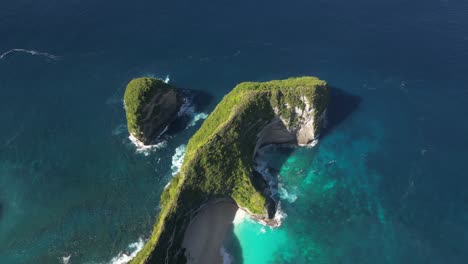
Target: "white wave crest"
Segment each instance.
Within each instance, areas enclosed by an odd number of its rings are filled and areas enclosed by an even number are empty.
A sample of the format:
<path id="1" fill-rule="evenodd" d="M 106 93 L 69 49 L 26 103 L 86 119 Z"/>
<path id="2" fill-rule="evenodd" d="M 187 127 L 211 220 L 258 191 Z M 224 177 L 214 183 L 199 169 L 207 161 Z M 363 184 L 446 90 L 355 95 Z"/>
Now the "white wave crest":
<path id="1" fill-rule="evenodd" d="M 277 227 L 281 226 L 281 225 L 283 221 L 287 216 L 287 214 L 283 211 L 282 210 L 281 206 L 281 202 L 278 202 L 277 210 L 276 211 L 275 215 L 273 219 L 276 220 L 273 222 L 277 223 L 272 227 Z"/>
<path id="2" fill-rule="evenodd" d="M 147 156 L 153 151 L 165 147 L 167 144 L 166 140 L 153 145 L 145 145 L 140 141 L 132 135 L 130 135 L 129 138 L 132 143 L 136 148 L 136 152 L 139 153 L 143 154 L 146 156 Z"/>
<path id="3" fill-rule="evenodd" d="M 183 144 L 176 148 L 175 153 L 172 157 L 172 163 L 171 168 L 172 176 L 174 176 L 179 172 L 182 165 L 186 150 L 186 145 Z"/>
<path id="4" fill-rule="evenodd" d="M 0 60 L 4 59 L 7 55 L 14 52 L 18 52 L 25 53 L 36 56 L 41 56 L 54 60 L 58 60 L 61 58 L 58 56 L 47 53 L 37 51 L 35 50 L 17 49 L 12 49 L 0 55 Z"/>
<path id="5" fill-rule="evenodd" d="M 318 139 L 314 139 L 314 140 L 310 142 L 307 146 L 307 147 L 311 148 L 316 146 L 318 143 L 319 142 Z"/>
<path id="6" fill-rule="evenodd" d="M 231 264 L 232 262 L 232 258 L 231 256 L 224 247 L 221 247 L 220 250 L 220 255 L 221 255 L 223 260 L 223 264 Z"/>
<path id="7" fill-rule="evenodd" d="M 181 107 L 177 115 L 179 117 L 185 115 L 189 117 L 190 119 L 189 123 L 187 124 L 186 129 L 187 129 L 196 125 L 200 120 L 205 120 L 208 116 L 209 115 L 203 112 L 196 112 L 194 106 L 190 104 L 192 103 L 188 98 L 184 98 L 184 102 Z"/>
<path id="8" fill-rule="evenodd" d="M 196 125 L 198 121 L 206 119 L 208 116 L 209 115 L 203 112 L 199 113 L 194 113 L 196 114 L 192 115 L 192 119 L 191 120 L 187 126 L 188 127 L 192 127 Z"/>
<path id="9" fill-rule="evenodd" d="M 68 264 L 70 260 L 71 256 L 72 255 L 70 255 L 62 257 L 62 263 L 64 264 Z"/>
<path id="10" fill-rule="evenodd" d="M 126 252 L 120 252 L 116 257 L 112 258 L 111 262 L 109 263 L 114 264 L 125 264 L 132 260 L 143 247 L 144 246 L 144 242 L 142 238 L 138 238 L 140 239 L 136 242 L 129 244 Z"/>

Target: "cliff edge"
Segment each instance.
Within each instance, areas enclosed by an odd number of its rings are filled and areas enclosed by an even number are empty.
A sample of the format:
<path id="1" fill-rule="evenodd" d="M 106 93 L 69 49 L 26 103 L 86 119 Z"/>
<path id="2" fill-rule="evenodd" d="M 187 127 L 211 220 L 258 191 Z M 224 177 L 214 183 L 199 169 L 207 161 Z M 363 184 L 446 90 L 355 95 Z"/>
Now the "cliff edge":
<path id="1" fill-rule="evenodd" d="M 127 124 L 129 134 L 146 145 L 150 144 L 157 139 L 160 135 L 166 131 L 168 127 L 177 117 L 177 115 L 183 103 L 183 96 L 178 92 L 176 88 L 158 79 L 142 77 L 134 79 L 130 81 L 126 88 L 124 96 L 124 104 L 126 112 Z"/>
<path id="2" fill-rule="evenodd" d="M 306 145 L 316 140 L 323 126 L 329 99 L 329 89 L 326 82 L 314 77 L 300 77 L 266 82 L 247 82 L 239 84 L 221 101 L 188 143 L 183 165 L 180 171 L 172 180 L 161 196 L 161 210 L 157 218 L 151 237 L 132 263 L 185 263 L 186 259 L 182 245 L 185 231 L 190 221 L 202 206 L 209 202 L 219 200 L 233 200 L 241 208 L 249 213 L 256 219 L 273 225 L 268 208 L 274 208 L 274 202 L 269 195 L 270 191 L 268 185 L 261 175 L 253 171 L 253 160 L 258 149 L 266 144 L 289 143 Z"/>

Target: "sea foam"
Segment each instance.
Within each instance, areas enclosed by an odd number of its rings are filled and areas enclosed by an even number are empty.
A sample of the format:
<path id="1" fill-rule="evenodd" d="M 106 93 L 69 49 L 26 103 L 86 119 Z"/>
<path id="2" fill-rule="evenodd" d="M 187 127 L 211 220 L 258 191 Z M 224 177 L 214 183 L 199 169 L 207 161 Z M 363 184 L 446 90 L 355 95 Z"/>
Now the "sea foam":
<path id="1" fill-rule="evenodd" d="M 58 56 L 43 52 L 40 52 L 35 50 L 17 49 L 12 49 L 0 55 L 0 60 L 5 59 L 8 54 L 16 52 L 24 53 L 36 56 L 41 56 L 45 57 L 49 59 L 56 60 L 60 59 L 60 57 Z"/>
<path id="2" fill-rule="evenodd" d="M 273 218 L 277 224 L 274 226 L 272 227 L 277 227 L 281 226 L 282 223 L 287 216 L 287 214 L 282 210 L 281 206 L 281 202 L 278 202 L 277 209 L 274 218 Z"/>
<path id="3" fill-rule="evenodd" d="M 194 126 L 201 120 L 203 120 L 207 118 L 208 116 L 209 115 L 203 112 L 197 112 L 195 111 L 195 107 L 192 105 L 188 105 L 190 106 L 185 109 L 184 110 L 184 114 L 191 118 L 190 119 L 189 123 L 188 123 L 186 128 L 189 128 Z"/>
<path id="4" fill-rule="evenodd" d="M 279 184 L 278 187 L 278 192 L 280 196 L 281 199 L 286 201 L 289 203 L 294 203 L 297 199 L 298 198 L 297 194 L 296 194 L 292 192 L 288 192 L 288 190 L 282 185 L 284 184 Z"/>
<path id="5" fill-rule="evenodd" d="M 111 260 L 110 264 L 125 264 L 132 260 L 143 247 L 144 246 L 144 242 L 142 238 L 138 238 L 140 239 L 136 242 L 132 243 L 128 245 L 126 252 L 121 252 Z"/>
<path id="6" fill-rule="evenodd" d="M 172 157 L 172 163 L 171 168 L 172 176 L 174 176 L 179 172 L 182 165 L 186 150 L 186 145 L 184 144 L 176 148 L 175 153 Z"/>
<path id="7" fill-rule="evenodd" d="M 72 255 L 70 255 L 62 257 L 62 263 L 64 264 L 68 264 L 70 260 L 71 256 Z"/>
<path id="8" fill-rule="evenodd" d="M 147 156 L 152 152 L 155 150 L 165 147 L 167 144 L 166 140 L 153 145 L 145 145 L 140 141 L 132 135 L 129 135 L 129 138 L 131 142 L 136 148 L 136 152 L 139 153 L 143 154 L 146 156 Z"/>
<path id="9" fill-rule="evenodd" d="M 271 192 L 271 196 L 274 200 L 276 198 L 275 197 L 278 192 L 278 179 L 274 177 L 274 176 L 270 171 L 268 165 L 268 163 L 264 160 L 263 160 L 261 156 L 263 152 L 262 151 L 264 150 L 260 149 L 258 152 L 258 156 L 255 158 L 254 163 L 254 170 L 261 174 L 262 176 L 267 182 L 269 186 Z"/>
<path id="10" fill-rule="evenodd" d="M 194 113 L 191 120 L 187 126 L 187 128 L 192 127 L 196 125 L 198 121 L 206 119 L 208 116 L 209 115 L 203 112 L 202 112 L 200 113 Z"/>

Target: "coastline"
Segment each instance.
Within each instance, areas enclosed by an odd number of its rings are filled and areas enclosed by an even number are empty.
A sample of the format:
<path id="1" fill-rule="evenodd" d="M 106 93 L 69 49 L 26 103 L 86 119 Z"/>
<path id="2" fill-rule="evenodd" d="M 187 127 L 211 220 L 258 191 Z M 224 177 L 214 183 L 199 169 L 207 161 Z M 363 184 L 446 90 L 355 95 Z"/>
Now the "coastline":
<path id="1" fill-rule="evenodd" d="M 239 208 L 234 202 L 223 201 L 207 205 L 199 211 L 195 217 L 191 221 L 186 230 L 182 246 L 185 250 L 185 255 L 189 264 L 208 263 L 219 264 L 223 263 L 222 250 L 223 243 L 228 232 L 233 226 L 234 219 Z"/>

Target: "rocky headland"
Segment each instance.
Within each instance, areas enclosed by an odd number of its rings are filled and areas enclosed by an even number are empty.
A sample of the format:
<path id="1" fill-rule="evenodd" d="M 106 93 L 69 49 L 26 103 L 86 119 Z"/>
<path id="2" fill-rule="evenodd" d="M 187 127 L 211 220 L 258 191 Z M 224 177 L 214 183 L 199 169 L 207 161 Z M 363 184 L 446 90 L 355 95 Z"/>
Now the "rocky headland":
<path id="1" fill-rule="evenodd" d="M 268 225 L 276 225 L 273 216 L 276 209 L 275 201 L 270 197 L 269 185 L 262 176 L 254 171 L 254 159 L 258 149 L 265 145 L 289 143 L 300 145 L 312 144 L 317 138 L 324 125 L 329 96 L 329 88 L 325 82 L 314 77 L 300 77 L 266 82 L 247 82 L 237 85 L 217 106 L 189 141 L 181 170 L 172 180 L 161 196 L 161 210 L 155 223 L 152 235 L 132 263 L 185 263 L 189 260 L 182 242 L 187 241 L 186 232 L 190 224 L 205 206 L 222 201 L 232 202 L 256 219 Z M 161 117 L 170 120 L 169 115 L 160 110 L 165 101 L 162 97 L 168 100 L 172 106 L 177 105 L 177 96 L 169 89 L 164 93 L 145 101 L 159 107 L 145 107 L 134 109 L 134 115 L 153 129 L 152 136 L 165 129 Z M 141 134 L 144 130 L 143 126 L 136 125 L 128 130 L 132 133 Z M 177 112 L 175 107 L 170 107 L 172 113 Z M 150 126 L 149 122 L 158 122 Z M 152 117 L 153 112 L 159 117 Z"/>

